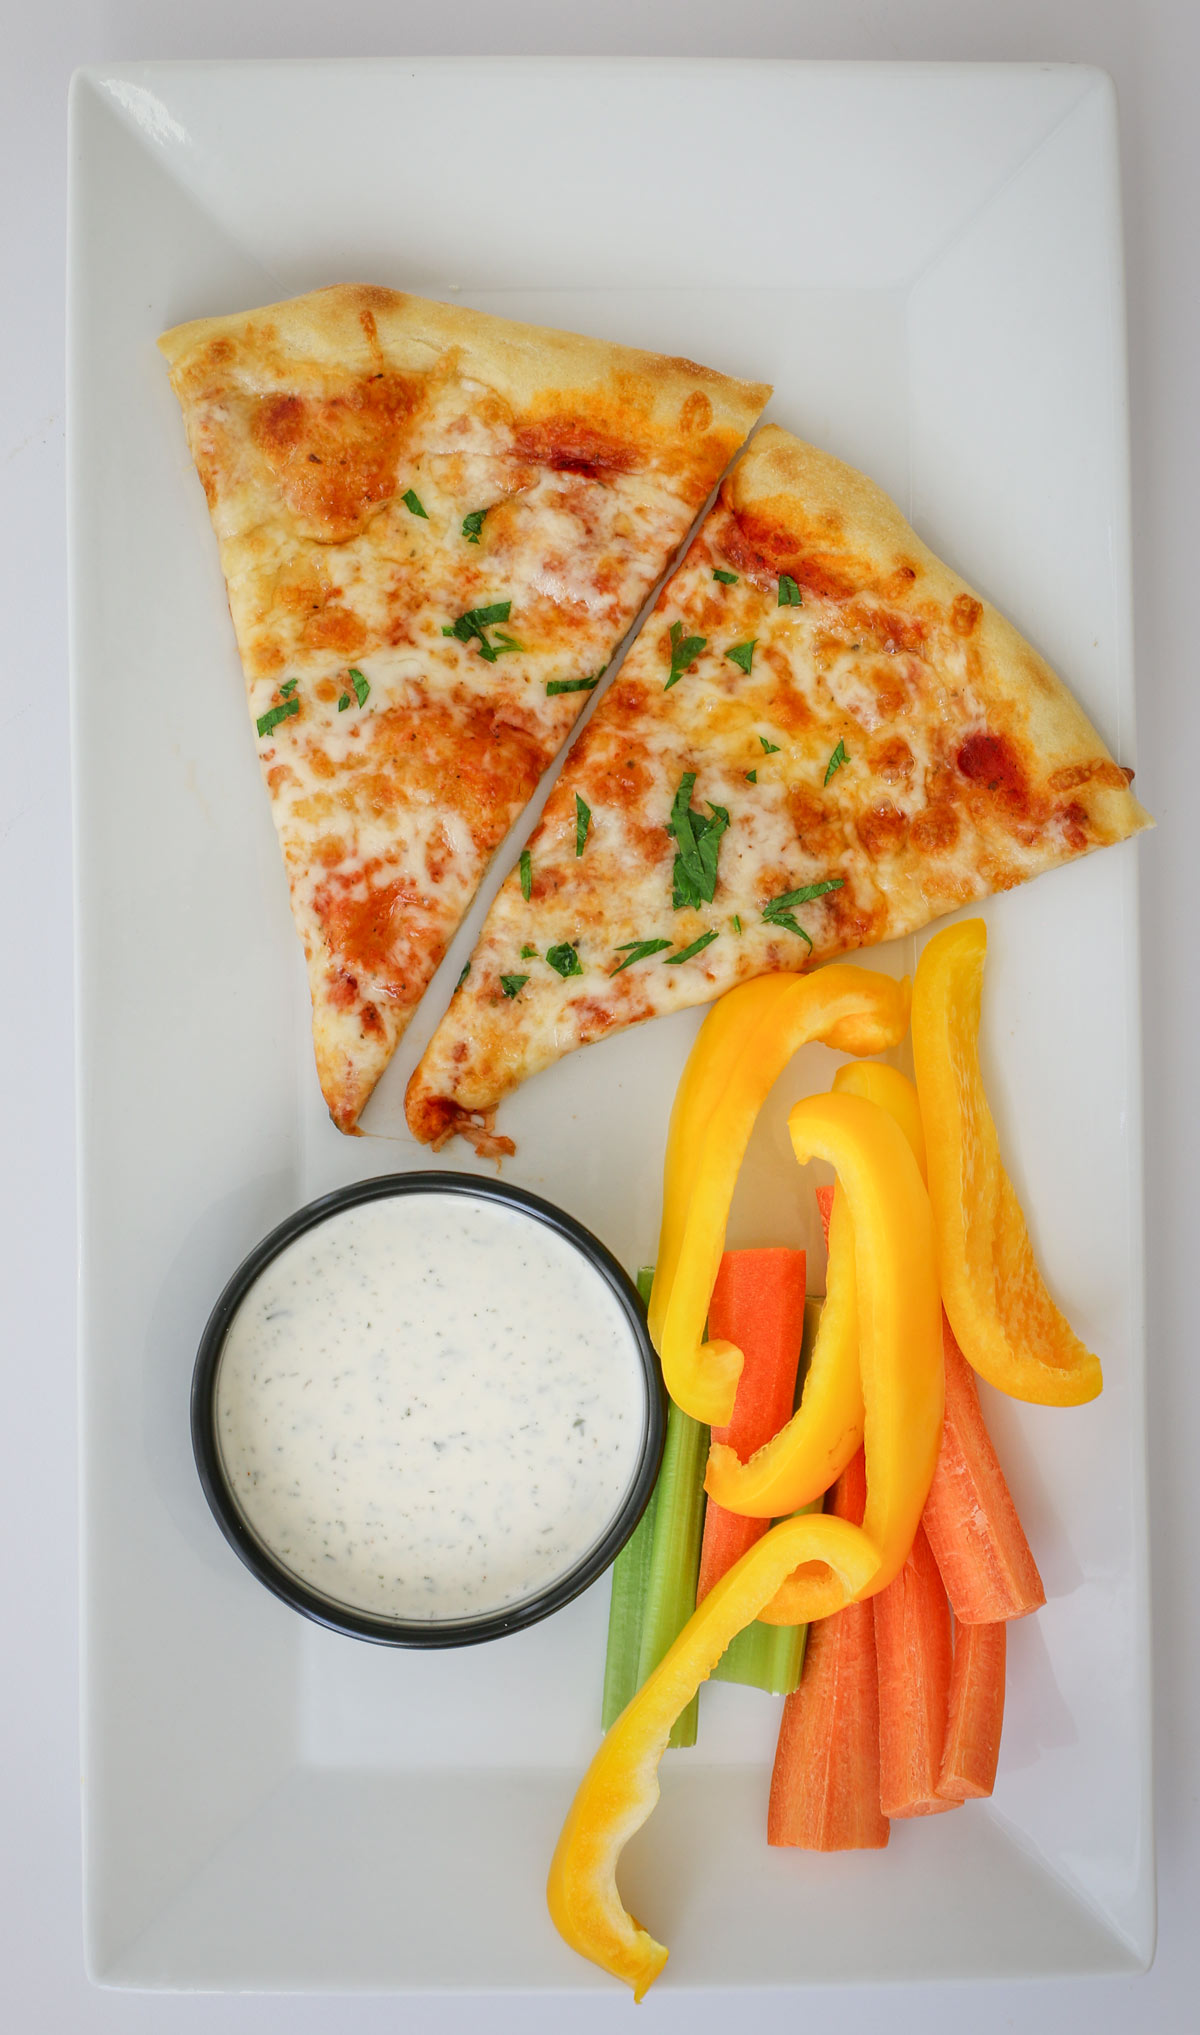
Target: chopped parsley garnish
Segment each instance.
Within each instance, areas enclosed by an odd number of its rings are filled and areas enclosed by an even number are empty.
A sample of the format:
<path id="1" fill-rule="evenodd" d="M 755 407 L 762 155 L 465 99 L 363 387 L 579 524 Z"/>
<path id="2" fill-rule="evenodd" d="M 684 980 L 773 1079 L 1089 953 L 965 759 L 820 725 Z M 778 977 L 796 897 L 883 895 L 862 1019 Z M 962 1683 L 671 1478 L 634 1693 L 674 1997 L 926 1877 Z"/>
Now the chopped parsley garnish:
<path id="1" fill-rule="evenodd" d="M 691 798 L 696 780 L 696 772 L 684 772 L 671 809 L 666 831 L 678 842 L 672 871 L 674 909 L 713 902 L 715 893 L 720 839 L 731 822 L 727 809 L 710 804 L 708 817 L 691 809 Z"/>
<path id="2" fill-rule="evenodd" d="M 760 734 L 758 738 L 761 746 L 765 754 L 779 753 L 780 745 L 775 744 Z"/>
<path id="3" fill-rule="evenodd" d="M 358 669 L 351 667 L 348 674 L 353 686 L 355 697 L 360 708 L 364 705 L 370 691 L 370 686 L 364 675 Z"/>
<path id="4" fill-rule="evenodd" d="M 508 620 L 511 612 L 511 600 L 504 600 L 470 610 L 461 615 L 451 624 L 442 626 L 442 635 L 452 637 L 467 645 L 477 638 L 480 656 L 487 662 L 494 662 L 507 651 L 518 651 L 523 647 L 502 631 L 497 631 L 497 642 L 490 642 L 485 632 L 497 624 Z"/>
<path id="5" fill-rule="evenodd" d="M 456 990 L 460 989 L 470 974 L 470 969 L 471 965 L 469 961 L 463 966 L 456 984 Z"/>
<path id="6" fill-rule="evenodd" d="M 519 864 L 520 885 L 523 897 L 526 902 L 530 902 L 532 887 L 532 867 L 531 854 L 529 848 L 523 848 L 520 854 Z"/>
<path id="7" fill-rule="evenodd" d="M 744 773 L 745 780 L 752 784 L 757 784 L 757 770 L 753 769 Z"/>
<path id="8" fill-rule="evenodd" d="M 280 697 L 285 700 L 289 699 L 296 691 L 299 682 L 298 678 L 293 677 L 279 687 Z"/>
<path id="9" fill-rule="evenodd" d="M 777 606 L 803 605 L 801 590 L 797 582 L 792 576 L 784 574 L 779 577 Z"/>
<path id="10" fill-rule="evenodd" d="M 489 510 L 485 509 L 472 513 L 463 518 L 461 526 L 461 533 L 468 543 L 476 544 L 480 543 L 480 537 L 484 520 Z"/>
<path id="11" fill-rule="evenodd" d="M 505 974 L 500 977 L 501 986 L 505 997 L 511 999 L 518 995 L 529 979 L 528 974 Z"/>
<path id="12" fill-rule="evenodd" d="M 610 976 L 620 972 L 634 963 L 670 947 L 672 941 L 662 938 L 657 938 L 627 943 L 617 948 L 618 952 L 626 954 L 626 958 L 614 969 L 610 971 Z"/>
<path id="13" fill-rule="evenodd" d="M 583 970 L 576 949 L 571 943 L 564 942 L 554 946 L 547 951 L 546 958 L 547 962 L 563 979 L 582 974 Z"/>
<path id="14" fill-rule="evenodd" d="M 682 951 L 667 957 L 664 965 L 678 965 L 692 958 L 712 943 L 719 935 L 715 928 L 700 936 Z"/>
<path id="15" fill-rule="evenodd" d="M 712 575 L 713 579 L 728 585 L 738 583 L 738 574 L 728 570 L 718 568 L 713 570 Z"/>
<path id="16" fill-rule="evenodd" d="M 291 697 L 286 700 L 270 708 L 265 714 L 258 718 L 256 723 L 258 735 L 262 737 L 270 734 L 279 723 L 294 715 L 299 715 L 300 703 L 297 697 Z"/>
<path id="17" fill-rule="evenodd" d="M 707 646 L 707 638 L 700 636 L 682 637 L 683 624 L 678 620 L 671 625 L 669 633 L 671 649 L 670 660 L 670 673 L 663 690 L 671 689 Z"/>
<path id="18" fill-rule="evenodd" d="M 590 691 L 596 687 L 608 667 L 606 663 L 592 676 L 577 679 L 561 680 L 551 680 L 546 683 L 546 696 L 551 697 L 559 694 Z"/>
<path id="19" fill-rule="evenodd" d="M 576 818 L 576 858 L 583 855 L 591 820 L 591 809 L 578 793 L 575 798 Z"/>
<path id="20" fill-rule="evenodd" d="M 339 697 L 338 704 L 338 709 L 339 713 L 348 709 L 350 705 L 350 694 L 344 693 Z"/>
<path id="21" fill-rule="evenodd" d="M 419 498 L 413 489 L 409 488 L 401 498 L 406 506 L 413 515 L 422 519 L 429 520 L 427 514 Z"/>
<path id="22" fill-rule="evenodd" d="M 537 958 L 538 951 L 534 946 L 527 944 L 522 946 L 521 951 L 521 958 Z"/>
<path id="23" fill-rule="evenodd" d="M 811 950 L 813 940 L 794 918 L 794 908 L 844 886 L 844 878 L 825 880 L 783 893 L 771 899 L 762 909 L 762 917 L 768 922 L 788 930 L 802 938 Z"/>
<path id="24" fill-rule="evenodd" d="M 752 640 L 732 647 L 724 653 L 726 659 L 734 663 L 747 675 L 751 673 L 753 654 L 756 645 L 757 639 Z"/>
<path id="25" fill-rule="evenodd" d="M 848 763 L 849 759 L 843 740 L 839 740 L 829 759 L 824 778 L 824 784 L 828 785 L 832 778 L 841 767 Z"/>
<path id="26" fill-rule="evenodd" d="M 742 932 L 742 924 L 739 916 L 735 914 L 732 920 L 733 925 L 739 936 Z"/>

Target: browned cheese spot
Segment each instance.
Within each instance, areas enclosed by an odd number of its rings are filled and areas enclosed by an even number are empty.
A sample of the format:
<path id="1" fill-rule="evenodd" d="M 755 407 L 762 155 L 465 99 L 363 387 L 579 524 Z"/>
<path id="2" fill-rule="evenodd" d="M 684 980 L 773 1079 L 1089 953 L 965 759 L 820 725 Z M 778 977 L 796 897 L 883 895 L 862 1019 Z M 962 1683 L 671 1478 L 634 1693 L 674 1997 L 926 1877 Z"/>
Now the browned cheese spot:
<path id="1" fill-rule="evenodd" d="M 421 399 L 419 382 L 392 372 L 351 381 L 340 393 L 316 397 L 283 392 L 261 399 L 251 415 L 251 434 L 304 533 L 324 542 L 345 542 L 359 532 L 374 509 L 394 495 L 398 462 L 408 425 Z"/>

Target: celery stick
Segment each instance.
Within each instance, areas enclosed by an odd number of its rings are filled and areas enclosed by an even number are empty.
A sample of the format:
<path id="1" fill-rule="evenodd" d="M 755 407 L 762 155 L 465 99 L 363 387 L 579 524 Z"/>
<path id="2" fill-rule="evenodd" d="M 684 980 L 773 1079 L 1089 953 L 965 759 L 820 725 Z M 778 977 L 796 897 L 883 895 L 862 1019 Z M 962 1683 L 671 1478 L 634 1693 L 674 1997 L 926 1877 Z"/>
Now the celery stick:
<path id="1" fill-rule="evenodd" d="M 705 1503 L 703 1481 L 709 1446 L 709 1430 L 672 1404 L 669 1409 L 666 1441 L 660 1475 L 638 1669 L 639 1687 L 659 1664 L 695 1610 Z M 695 1696 L 674 1724 L 668 1743 L 674 1747 L 692 1746 L 696 1743 L 698 1702 Z"/>
<path id="2" fill-rule="evenodd" d="M 745 1684 L 775 1695 L 788 1695 L 799 1686 L 808 1630 L 808 1626 L 786 1627 L 769 1625 L 756 1620 L 735 1636 L 713 1672 L 711 1679 Z"/>
<path id="3" fill-rule="evenodd" d="M 657 1507 L 657 1486 L 631 1539 L 618 1556 L 612 1568 L 612 1585 L 602 1701 L 602 1729 L 607 1731 L 639 1687 L 638 1669 L 644 1611 L 651 1564 L 654 1520 Z"/>
<path id="4" fill-rule="evenodd" d="M 709 1429 L 689 1417 L 672 1403 L 668 1410 L 667 1433 L 658 1484 L 637 1677 L 639 1687 L 661 1661 L 695 1610 L 705 1499 L 703 1485 L 709 1442 Z M 678 1748 L 696 1744 L 698 1703 L 694 1697 L 672 1728 L 669 1744 Z"/>
<path id="5" fill-rule="evenodd" d="M 651 1565 L 654 1523 L 658 1500 L 658 1481 L 631 1539 L 618 1556 L 612 1568 L 612 1585 L 602 1701 L 602 1730 L 607 1731 L 639 1687 L 638 1670 L 644 1612 Z M 640 1268 L 636 1281 L 643 1302 L 648 1302 L 654 1269 Z"/>
<path id="6" fill-rule="evenodd" d="M 657 1481 L 647 1506 L 632 1537 L 613 1564 L 609 1621 L 602 1702 L 602 1727 L 606 1732 L 640 1686 L 639 1665 L 643 1621 L 651 1565 L 654 1526 L 659 1490 Z M 643 1301 L 648 1301 L 654 1268 L 641 1268 L 636 1282 Z"/>
<path id="7" fill-rule="evenodd" d="M 734 1637 L 712 1673 L 711 1678 L 756 1687 L 769 1694 L 790 1694 L 799 1685 L 807 1640 L 808 1626 L 782 1627 L 755 1620 Z M 823 1501 L 819 1499 L 799 1510 L 809 1512 L 822 1510 Z"/>

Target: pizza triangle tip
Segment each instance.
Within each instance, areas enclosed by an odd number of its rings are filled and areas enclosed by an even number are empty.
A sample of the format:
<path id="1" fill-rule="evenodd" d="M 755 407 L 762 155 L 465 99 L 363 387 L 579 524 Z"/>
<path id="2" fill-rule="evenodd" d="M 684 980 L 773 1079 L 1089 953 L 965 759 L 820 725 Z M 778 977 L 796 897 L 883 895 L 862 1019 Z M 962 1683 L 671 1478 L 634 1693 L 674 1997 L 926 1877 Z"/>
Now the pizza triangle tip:
<path id="1" fill-rule="evenodd" d="M 289 876 L 292 909 L 307 952 L 319 1076 L 334 1122 L 351 1129 L 429 982 L 494 850 L 523 806 L 770 392 L 692 364 L 360 283 L 174 328 L 161 339 L 218 539 L 261 766 Z"/>

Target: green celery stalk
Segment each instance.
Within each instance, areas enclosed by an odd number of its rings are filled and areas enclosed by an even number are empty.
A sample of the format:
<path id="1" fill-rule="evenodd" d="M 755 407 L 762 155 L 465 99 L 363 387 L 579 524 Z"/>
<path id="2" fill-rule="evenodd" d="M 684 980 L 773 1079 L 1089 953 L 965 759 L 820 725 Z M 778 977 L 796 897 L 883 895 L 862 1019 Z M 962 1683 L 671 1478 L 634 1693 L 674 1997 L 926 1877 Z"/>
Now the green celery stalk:
<path id="1" fill-rule="evenodd" d="M 774 1626 L 756 1620 L 736 1635 L 712 1673 L 711 1679 L 744 1684 L 774 1695 L 789 1695 L 799 1686 L 808 1632 L 807 1625 L 794 1627 Z"/>
<path id="2" fill-rule="evenodd" d="M 759 1688 L 770 1695 L 790 1694 L 798 1687 L 802 1672 L 808 1627 L 779 1627 L 755 1620 L 732 1640 L 710 1678 Z M 820 1317 L 822 1300 L 806 1298 L 803 1343 L 798 1369 L 797 1404 L 801 1394 Z M 801 1510 L 820 1510 L 823 1501 L 818 1500 Z"/>
<path id="3" fill-rule="evenodd" d="M 608 1605 L 608 1647 L 604 1653 L 604 1696 L 600 1705 L 600 1727 L 605 1733 L 640 1687 L 637 1666 L 641 1657 L 641 1638 L 655 1544 L 655 1515 L 659 1509 L 659 1485 L 656 1480 L 649 1504 L 612 1566 L 612 1599 Z M 637 1277 L 637 1290 L 649 1301 L 654 1274 L 645 1265 Z"/>
<path id="4" fill-rule="evenodd" d="M 652 1562 L 654 1526 L 658 1506 L 659 1486 L 657 1482 L 634 1534 L 618 1556 L 612 1568 L 612 1585 L 602 1701 L 602 1729 L 607 1731 L 640 1686 L 638 1674 L 643 1623 Z M 637 1278 L 638 1290 L 644 1302 L 648 1301 L 653 1274 L 651 1268 L 641 1268 Z"/>
<path id="5" fill-rule="evenodd" d="M 602 1701 L 602 1729 L 606 1732 L 631 1699 L 639 1686 L 638 1671 L 644 1613 L 649 1580 L 658 1492 L 656 1486 L 634 1534 L 613 1563 L 612 1582 Z"/>
<path id="6" fill-rule="evenodd" d="M 807 1642 L 808 1626 L 777 1626 L 756 1620 L 736 1635 L 712 1672 L 711 1679 L 744 1684 L 774 1695 L 789 1695 L 799 1686 Z M 822 1510 L 823 1500 L 819 1499 L 800 1509 L 806 1512 Z"/>
<path id="7" fill-rule="evenodd" d="M 704 1502 L 703 1479 L 708 1453 L 709 1431 L 673 1405 L 669 1406 L 662 1464 L 653 1496 L 634 1535 L 614 1564 L 601 1718 L 606 1731 L 667 1652 L 694 1611 L 702 1533 Z M 673 1746 L 690 1746 L 696 1743 L 698 1704 L 695 1698 L 674 1725 L 669 1742 Z M 643 1300 L 648 1300 L 654 1268 L 641 1268 L 637 1284 Z"/>
<path id="8" fill-rule="evenodd" d="M 705 1499 L 703 1481 L 709 1446 L 709 1429 L 670 1404 L 665 1445 L 660 1473 L 638 1667 L 639 1687 L 662 1660 L 695 1611 Z M 694 1697 L 673 1725 L 668 1743 L 675 1748 L 696 1744 L 699 1697 Z"/>

